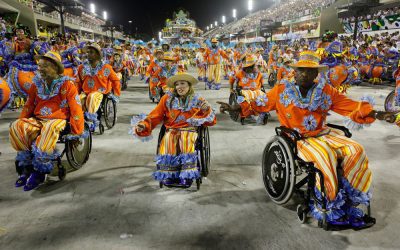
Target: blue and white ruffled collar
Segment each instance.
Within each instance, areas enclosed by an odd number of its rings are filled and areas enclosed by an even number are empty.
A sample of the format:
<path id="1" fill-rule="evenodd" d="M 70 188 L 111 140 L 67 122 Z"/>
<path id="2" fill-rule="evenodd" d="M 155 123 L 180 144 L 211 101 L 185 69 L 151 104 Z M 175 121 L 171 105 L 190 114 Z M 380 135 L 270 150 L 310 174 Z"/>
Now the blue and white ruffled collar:
<path id="1" fill-rule="evenodd" d="M 191 110 L 194 108 L 199 108 L 199 101 L 200 95 L 196 94 L 187 97 L 185 103 L 182 102 L 180 98 L 176 97 L 173 97 L 170 93 L 167 102 L 167 107 L 172 109 L 179 110 L 186 112 Z M 172 101 L 172 105 L 171 103 Z"/>
<path id="2" fill-rule="evenodd" d="M 39 76 L 41 75 L 36 74 L 32 80 L 35 85 L 37 89 L 37 95 L 43 100 L 48 100 L 58 95 L 61 87 L 65 81 L 69 80 L 73 81 L 74 79 L 67 76 L 63 76 L 54 80 L 51 84 L 49 88 L 48 87 L 47 83 Z"/>
<path id="3" fill-rule="evenodd" d="M 307 110 L 313 111 L 317 110 L 321 105 L 324 98 L 323 92 L 323 88 L 325 87 L 326 82 L 325 78 L 320 77 L 317 85 L 316 85 L 308 91 L 306 98 L 302 97 L 299 87 L 295 83 L 293 78 L 291 81 L 284 79 L 282 81 L 285 86 L 285 90 L 280 96 L 281 102 L 287 107 L 291 102 L 297 107 L 304 109 L 309 109 Z"/>
<path id="4" fill-rule="evenodd" d="M 85 63 L 84 62 L 83 71 L 83 75 L 93 77 L 99 74 L 97 73 L 102 69 L 105 64 L 103 61 L 100 61 L 96 66 L 95 68 L 92 68 L 89 62 Z"/>

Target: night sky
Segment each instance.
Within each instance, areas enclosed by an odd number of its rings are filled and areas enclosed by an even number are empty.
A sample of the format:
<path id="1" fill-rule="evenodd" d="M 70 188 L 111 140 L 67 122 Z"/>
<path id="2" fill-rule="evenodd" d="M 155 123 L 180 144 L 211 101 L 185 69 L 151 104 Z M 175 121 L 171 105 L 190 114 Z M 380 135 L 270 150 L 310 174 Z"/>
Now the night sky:
<path id="1" fill-rule="evenodd" d="M 166 18 L 172 18 L 173 12 L 181 8 L 190 12 L 190 17 L 196 21 L 198 26 L 204 30 L 206 26 L 217 21 L 221 24 L 221 17 L 225 14 L 228 24 L 232 19 L 232 9 L 237 9 L 237 15 L 239 18 L 248 14 L 247 5 L 247 0 L 82 0 L 86 3 L 93 2 L 96 6 L 96 13 L 101 14 L 106 10 L 109 18 L 115 24 L 123 24 L 127 32 L 129 29 L 129 20 L 133 21 L 131 28 L 133 33 L 135 33 L 135 28 L 138 27 L 138 33 L 145 33 L 156 38 L 159 31 L 164 27 Z M 265 8 L 272 4 L 274 0 L 253 0 L 254 4 L 253 11 Z"/>

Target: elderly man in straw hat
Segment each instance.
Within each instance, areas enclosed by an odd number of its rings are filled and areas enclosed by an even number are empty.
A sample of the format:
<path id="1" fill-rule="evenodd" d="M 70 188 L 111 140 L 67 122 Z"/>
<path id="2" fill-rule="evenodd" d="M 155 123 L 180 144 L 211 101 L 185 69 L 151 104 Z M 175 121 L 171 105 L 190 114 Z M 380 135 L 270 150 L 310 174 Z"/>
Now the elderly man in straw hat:
<path id="1" fill-rule="evenodd" d="M 85 115 L 86 120 L 90 123 L 91 130 L 93 131 L 98 124 L 97 112 L 103 99 L 103 95 L 110 94 L 114 99 L 118 100 L 121 92 L 121 87 L 120 80 L 113 69 L 111 65 L 104 63 L 101 59 L 102 52 L 100 46 L 96 44 L 86 45 L 86 49 L 88 62 L 85 63 L 79 66 L 78 71 L 78 77 L 76 78 L 76 82 L 79 88 L 82 103 L 84 103 Z"/>
<path id="2" fill-rule="evenodd" d="M 69 122 L 72 134 L 68 135 L 71 140 L 83 136 L 84 120 L 80 99 L 76 88 L 71 78 L 62 75 L 64 70 L 60 55 L 55 52 L 47 52 L 45 55 L 37 57 L 38 63 L 38 74 L 33 78 L 32 90 L 22 111 L 18 120 L 13 123 L 10 128 L 10 139 L 12 147 L 18 152 L 16 160 L 22 173 L 19 177 L 15 185 L 18 187 L 24 186 L 24 190 L 28 191 L 35 188 L 44 181 L 45 175 L 51 172 L 53 167 L 52 161 L 56 159 L 59 155 L 55 149 L 59 134 Z"/>
<path id="3" fill-rule="evenodd" d="M 185 185 L 190 185 L 194 179 L 200 178 L 200 174 L 197 168 L 197 154 L 195 151 L 195 143 L 198 135 L 196 131 L 196 127 L 203 126 L 213 126 L 216 122 L 216 117 L 214 112 L 206 100 L 198 95 L 194 93 L 194 86 L 199 81 L 189 74 L 184 73 L 170 77 L 167 81 L 168 86 L 173 91 L 163 96 L 154 110 L 147 116 L 143 114 L 133 118 L 131 123 L 133 127 L 131 133 L 134 137 L 145 141 L 149 139 L 152 131 L 158 124 L 163 123 L 167 130 L 161 142 L 158 155 L 156 157 L 157 170 L 152 174 L 157 181 L 162 181 L 167 185 L 178 183 Z"/>
<path id="4" fill-rule="evenodd" d="M 369 190 L 371 183 L 371 172 L 368 166 L 368 159 L 362 146 L 353 140 L 346 137 L 337 131 L 329 128 L 325 125 L 328 112 L 332 111 L 348 117 L 348 125 L 360 127 L 364 124 L 369 124 L 378 119 L 394 122 L 394 114 L 387 112 L 378 112 L 373 109 L 372 104 L 363 100 L 359 102 L 354 101 L 343 95 L 325 81 L 323 77 L 318 78 L 319 72 L 325 71 L 327 67 L 319 64 L 320 58 L 316 53 L 308 51 L 302 53 L 297 63 L 289 65 L 296 70 L 294 78 L 281 80 L 283 84 L 277 85 L 263 97 L 263 101 L 255 100 L 250 103 L 244 102 L 236 106 L 231 106 L 225 103 L 219 102 L 221 111 L 229 111 L 240 110 L 245 113 L 254 110 L 258 112 L 268 112 L 276 109 L 281 125 L 297 131 L 304 139 L 298 142 L 299 157 L 308 162 L 313 162 L 315 166 L 323 172 L 325 184 L 325 192 L 328 202 L 328 223 L 339 225 L 350 224 L 354 227 L 361 227 L 370 226 L 369 222 L 364 221 L 363 212 L 356 206 L 360 204 L 369 204 Z M 338 180 L 336 169 L 338 159 L 342 159 L 343 178 Z M 322 218 L 320 208 L 312 206 L 310 211 L 318 219 Z M 339 190 L 339 181 L 343 187 Z"/>

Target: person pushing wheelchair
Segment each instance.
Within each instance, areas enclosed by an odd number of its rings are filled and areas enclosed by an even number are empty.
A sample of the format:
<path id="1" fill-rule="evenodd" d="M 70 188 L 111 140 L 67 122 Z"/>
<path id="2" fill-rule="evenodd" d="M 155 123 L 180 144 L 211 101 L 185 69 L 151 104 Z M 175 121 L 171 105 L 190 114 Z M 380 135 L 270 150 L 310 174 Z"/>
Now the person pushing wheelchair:
<path id="1" fill-rule="evenodd" d="M 373 101 L 365 97 L 361 102 L 352 100 L 344 95 L 340 94 L 337 90 L 327 83 L 321 72 L 327 70 L 326 66 L 320 64 L 320 58 L 315 52 L 306 51 L 301 54 L 298 62 L 290 65 L 295 71 L 295 76 L 289 79 L 282 80 L 281 84 L 277 85 L 264 96 L 250 102 L 243 102 L 239 105 L 230 105 L 219 101 L 221 112 L 232 112 L 253 110 L 260 113 L 276 110 L 281 125 L 298 132 L 304 138 L 297 143 L 299 157 L 303 160 L 314 163 L 315 167 L 322 171 L 324 178 L 325 188 L 324 192 L 326 196 L 328 209 L 327 218 L 328 223 L 332 225 L 349 225 L 360 228 L 370 226 L 368 221 L 364 221 L 363 211 L 357 206 L 361 204 L 368 205 L 370 201 L 370 195 L 369 191 L 373 175 L 368 167 L 368 159 L 363 147 L 358 143 L 346 137 L 339 132 L 326 126 L 326 118 L 330 110 L 347 117 L 346 125 L 361 129 L 363 125 L 373 123 L 376 119 L 394 122 L 395 118 L 393 113 L 376 111 L 368 101 Z M 338 159 L 342 160 L 343 178 L 338 179 L 336 170 Z M 311 213 L 315 218 L 320 219 L 322 210 L 318 207 L 311 207 Z M 320 189 L 319 177 L 316 179 L 317 192 Z"/>

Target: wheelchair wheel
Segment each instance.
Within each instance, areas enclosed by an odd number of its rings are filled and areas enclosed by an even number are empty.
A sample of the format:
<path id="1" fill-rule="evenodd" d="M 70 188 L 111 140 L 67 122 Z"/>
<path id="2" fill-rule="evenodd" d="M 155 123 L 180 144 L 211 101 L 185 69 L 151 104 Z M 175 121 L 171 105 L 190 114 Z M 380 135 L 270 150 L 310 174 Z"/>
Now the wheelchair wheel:
<path id="1" fill-rule="evenodd" d="M 65 168 L 63 166 L 59 166 L 58 169 L 58 177 L 60 181 L 64 180 L 66 177 L 66 172 L 67 172 Z"/>
<path id="2" fill-rule="evenodd" d="M 239 104 L 237 102 L 237 95 L 238 97 L 237 93 L 231 93 L 229 97 L 229 105 L 235 105 Z M 230 117 L 234 122 L 235 120 L 235 122 L 239 120 L 240 114 L 239 112 L 229 112 Z"/>
<path id="3" fill-rule="evenodd" d="M 200 180 L 202 179 L 196 179 L 196 187 L 197 191 L 200 190 L 201 183 Z"/>
<path id="4" fill-rule="evenodd" d="M 113 127 L 114 127 L 116 120 L 116 115 L 117 109 L 116 104 L 112 99 L 106 98 L 104 105 L 104 117 L 105 123 L 108 129 L 110 129 Z"/>
<path id="5" fill-rule="evenodd" d="M 89 127 L 86 123 L 84 128 L 89 134 L 90 135 L 86 138 L 82 138 L 77 141 L 66 141 L 66 153 L 68 162 L 73 169 L 77 170 L 79 169 L 88 161 L 92 146 L 92 136 L 89 130 Z"/>
<path id="6" fill-rule="evenodd" d="M 384 105 L 385 111 L 392 112 L 398 112 L 400 111 L 400 107 L 398 106 L 396 106 L 395 99 L 395 89 L 388 94 L 388 95 L 385 100 L 385 104 Z"/>
<path id="7" fill-rule="evenodd" d="M 299 220 L 302 224 L 306 223 L 307 219 L 307 209 L 303 207 L 305 206 L 300 204 L 297 207 L 296 212 L 297 210 L 297 215 Z"/>
<path id="8" fill-rule="evenodd" d="M 287 203 L 292 196 L 296 179 L 295 170 L 294 154 L 293 153 L 289 143 L 281 136 L 274 136 L 270 142 L 267 145 L 264 150 L 262 162 L 262 173 L 264 185 L 268 195 L 274 203 L 281 205 Z"/>
<path id="9" fill-rule="evenodd" d="M 274 87 L 274 86 L 276 83 L 277 78 L 276 73 L 271 73 L 270 75 L 269 73 L 268 79 L 268 83 L 271 88 Z"/>
<path id="10" fill-rule="evenodd" d="M 209 173 L 210 169 L 210 146 L 209 131 L 207 127 L 202 127 L 198 136 L 201 140 L 200 151 L 200 157 L 201 171 L 202 177 L 207 177 Z"/>

